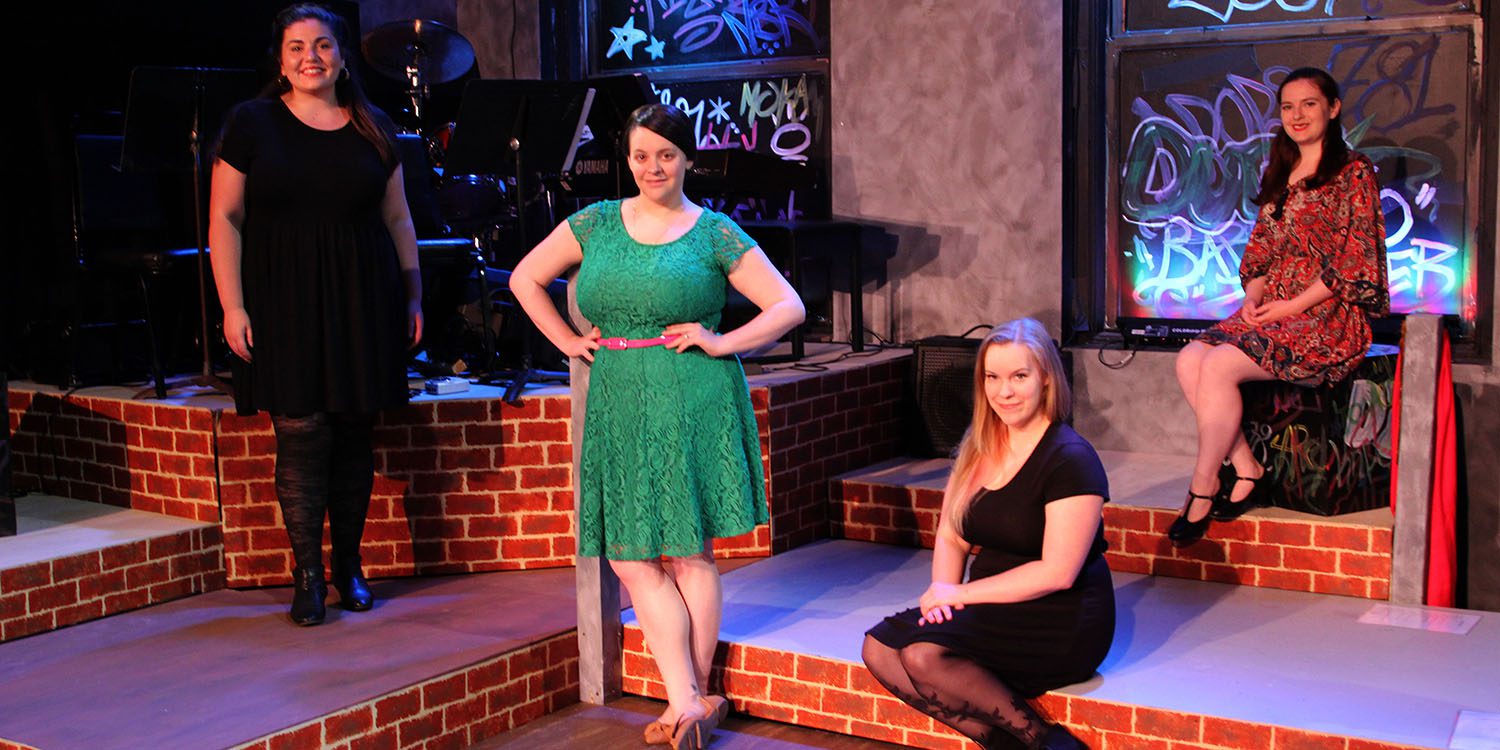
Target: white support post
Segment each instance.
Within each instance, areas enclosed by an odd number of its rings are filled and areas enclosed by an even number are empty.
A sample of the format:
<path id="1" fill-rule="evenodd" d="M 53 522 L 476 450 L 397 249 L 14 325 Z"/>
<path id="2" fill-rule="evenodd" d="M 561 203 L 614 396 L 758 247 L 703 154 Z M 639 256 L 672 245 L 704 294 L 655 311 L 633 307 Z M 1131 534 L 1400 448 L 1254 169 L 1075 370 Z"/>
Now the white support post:
<path id="1" fill-rule="evenodd" d="M 580 700 L 586 703 L 603 704 L 620 697 L 622 693 L 622 648 L 621 603 L 618 578 L 614 575 L 606 560 L 602 557 L 576 557 L 577 621 L 579 656 Z M 580 528 L 578 521 L 582 436 L 590 367 L 585 361 L 574 357 L 570 362 L 571 431 L 575 517 L 575 529 Z M 568 299 L 569 316 L 577 330 L 588 331 L 592 326 L 577 309 L 575 287 L 576 273 L 568 279 Z"/>

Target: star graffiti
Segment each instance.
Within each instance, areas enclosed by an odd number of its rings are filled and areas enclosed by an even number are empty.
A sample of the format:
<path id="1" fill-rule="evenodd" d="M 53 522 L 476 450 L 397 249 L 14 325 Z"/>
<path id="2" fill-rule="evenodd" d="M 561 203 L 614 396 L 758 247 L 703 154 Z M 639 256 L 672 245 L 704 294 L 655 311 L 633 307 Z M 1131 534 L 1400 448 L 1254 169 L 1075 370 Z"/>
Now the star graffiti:
<path id="1" fill-rule="evenodd" d="M 614 38 L 606 54 L 606 58 L 611 57 L 619 52 L 623 52 L 627 58 L 633 60 L 633 50 L 636 45 L 645 41 L 648 36 L 646 32 L 635 28 L 635 18 L 633 15 L 622 27 L 611 27 L 610 31 Z"/>
<path id="2" fill-rule="evenodd" d="M 650 54 L 652 60 L 658 60 L 664 58 L 664 49 L 665 41 L 652 36 L 651 41 L 645 48 L 646 52 Z"/>
<path id="3" fill-rule="evenodd" d="M 710 108 L 708 117 L 715 122 L 726 122 L 731 119 L 727 111 L 730 102 L 716 96 L 712 101 L 709 102 Z"/>

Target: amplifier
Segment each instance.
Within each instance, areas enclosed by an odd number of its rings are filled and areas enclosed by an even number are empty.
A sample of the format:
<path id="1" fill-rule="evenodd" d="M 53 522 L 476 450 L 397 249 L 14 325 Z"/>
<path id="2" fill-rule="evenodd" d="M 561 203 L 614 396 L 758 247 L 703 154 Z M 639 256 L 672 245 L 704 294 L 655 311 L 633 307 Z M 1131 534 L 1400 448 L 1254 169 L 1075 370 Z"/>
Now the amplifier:
<path id="1" fill-rule="evenodd" d="M 983 339 L 949 336 L 938 336 L 914 341 L 913 354 L 916 414 L 912 443 L 907 449 L 916 457 L 948 457 L 953 455 L 972 419 L 975 359 Z M 1064 349 L 1054 340 L 1053 345 L 1057 347 L 1064 375 L 1071 389 L 1074 383 L 1072 351 Z"/>
<path id="2" fill-rule="evenodd" d="M 976 355 L 982 339 L 947 336 L 934 336 L 913 342 L 913 377 L 916 413 L 911 452 L 918 457 L 949 457 L 961 440 L 970 423 L 973 405 L 973 370 Z"/>
<path id="3" fill-rule="evenodd" d="M 1129 348 L 1152 346 L 1179 347 L 1193 339 L 1213 325 L 1217 321 L 1193 319 L 1139 318 L 1121 316 L 1117 322 L 1125 344 Z"/>

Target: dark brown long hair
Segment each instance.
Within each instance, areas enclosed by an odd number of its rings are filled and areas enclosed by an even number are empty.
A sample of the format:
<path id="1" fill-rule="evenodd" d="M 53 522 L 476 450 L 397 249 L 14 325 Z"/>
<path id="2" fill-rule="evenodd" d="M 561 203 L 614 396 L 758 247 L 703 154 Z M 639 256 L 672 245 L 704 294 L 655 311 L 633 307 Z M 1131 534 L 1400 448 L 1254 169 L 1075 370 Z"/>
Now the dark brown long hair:
<path id="1" fill-rule="evenodd" d="M 1268 164 L 1263 174 L 1259 192 L 1253 200 L 1257 206 L 1274 205 L 1272 217 L 1280 221 L 1288 192 L 1287 180 L 1300 159 L 1300 149 L 1283 128 L 1278 127 L 1272 141 Z M 1322 153 L 1316 172 L 1305 181 L 1308 189 L 1316 189 L 1333 180 L 1349 161 L 1350 153 L 1344 138 L 1340 114 L 1330 120 L 1324 133 Z M 1303 67 L 1290 72 L 1278 87 L 1276 104 L 1279 109 L 1282 94 L 1287 84 L 1297 80 L 1310 80 L 1317 86 L 1331 107 L 1340 98 L 1338 84 L 1329 73 L 1319 68 Z"/>
<path id="2" fill-rule="evenodd" d="M 349 53 L 354 48 L 350 46 L 348 26 L 340 16 L 323 6 L 312 3 L 299 3 L 285 8 L 276 15 L 272 25 L 270 57 L 273 71 L 279 71 L 281 50 L 286 29 L 292 24 L 305 20 L 316 20 L 329 27 L 343 59 L 345 75 L 340 75 L 334 87 L 338 104 L 349 109 L 352 123 L 358 133 L 375 147 L 384 166 L 389 170 L 397 163 L 396 146 L 393 136 L 375 117 L 373 106 L 363 92 L 358 82 Z M 268 98 L 279 97 L 290 90 L 290 84 L 285 77 L 279 75 L 261 91 L 261 96 Z"/>

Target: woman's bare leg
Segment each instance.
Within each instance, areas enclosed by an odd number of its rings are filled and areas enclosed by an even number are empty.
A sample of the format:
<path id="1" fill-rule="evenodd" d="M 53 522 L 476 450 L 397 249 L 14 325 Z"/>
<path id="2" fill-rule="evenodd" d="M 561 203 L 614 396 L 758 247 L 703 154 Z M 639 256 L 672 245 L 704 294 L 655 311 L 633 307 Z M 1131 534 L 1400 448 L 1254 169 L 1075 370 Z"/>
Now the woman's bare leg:
<path id="1" fill-rule="evenodd" d="M 1180 352 L 1175 362 L 1177 379 L 1185 398 L 1197 417 L 1198 413 L 1198 392 L 1205 360 L 1209 354 L 1221 348 L 1238 349 L 1229 345 L 1214 346 L 1198 341 L 1188 343 Z M 1256 458 L 1241 429 L 1236 429 L 1227 456 L 1239 477 L 1257 478 L 1264 473 L 1264 469 Z M 1200 520 L 1209 510 L 1210 501 L 1197 499 L 1189 511 L 1188 520 Z M 1213 482 L 1203 485 L 1196 481 L 1190 486 L 1194 493 L 1209 494 L 1216 488 Z M 1237 486 L 1232 493 L 1242 498 L 1251 490 L 1247 485 L 1242 489 Z"/>
<path id="2" fill-rule="evenodd" d="M 610 560 L 611 566 L 628 591 L 646 643 L 655 660 L 666 690 L 669 705 L 661 720 L 670 725 L 681 715 L 700 717 L 708 713 L 702 699 L 694 666 L 691 645 L 691 625 L 687 606 L 672 579 L 658 560 L 623 561 Z"/>
<path id="3" fill-rule="evenodd" d="M 1244 352 L 1234 346 L 1217 346 L 1204 353 L 1199 363 L 1195 392 L 1192 399 L 1198 427 L 1198 449 L 1190 489 L 1196 494 L 1212 494 L 1217 488 L 1218 469 L 1227 455 L 1234 461 L 1237 470 L 1252 470 L 1248 466 L 1259 467 L 1253 456 L 1231 455 L 1231 451 L 1250 453 L 1241 428 L 1243 403 L 1239 387 L 1242 383 L 1274 379 L 1271 375 L 1262 369 Z M 1194 504 L 1204 506 L 1201 511 L 1206 514 L 1208 501 L 1196 500 Z"/>
<path id="4" fill-rule="evenodd" d="M 670 558 L 672 578 L 686 608 L 689 620 L 691 649 L 698 690 L 706 696 L 711 692 L 710 683 L 711 672 L 718 645 L 723 606 L 722 585 L 718 568 L 713 558 L 712 540 L 706 542 L 703 553 L 693 556 Z"/>

